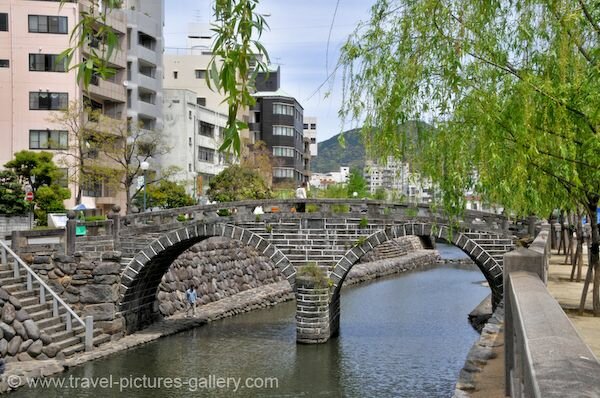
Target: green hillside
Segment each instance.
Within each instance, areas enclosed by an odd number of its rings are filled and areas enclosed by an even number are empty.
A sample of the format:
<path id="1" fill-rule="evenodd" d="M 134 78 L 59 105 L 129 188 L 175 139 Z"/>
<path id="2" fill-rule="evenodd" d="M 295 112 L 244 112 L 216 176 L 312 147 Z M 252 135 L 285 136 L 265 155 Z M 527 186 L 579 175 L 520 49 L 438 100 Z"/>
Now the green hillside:
<path id="1" fill-rule="evenodd" d="M 339 171 L 339 167 L 344 166 L 348 166 L 363 169 L 365 164 L 365 148 L 362 141 L 360 129 L 353 129 L 343 133 L 345 141 L 345 149 L 339 143 L 339 134 L 336 135 L 325 141 L 318 143 L 318 155 L 311 163 L 311 168 L 313 172 L 323 173 L 333 171 Z M 421 131 L 433 131 L 431 125 L 421 121 L 409 121 L 403 125 L 400 129 L 403 133 L 407 133 L 414 139 L 416 139 L 417 133 L 417 128 Z"/>
<path id="2" fill-rule="evenodd" d="M 311 163 L 311 168 L 313 172 L 323 173 L 333 171 L 339 171 L 340 166 L 348 166 L 363 169 L 365 162 L 365 149 L 360 136 L 360 129 L 354 129 L 349 131 L 344 132 L 345 148 L 342 148 L 339 142 L 339 134 L 336 135 L 325 141 L 318 143 L 318 155 Z"/>

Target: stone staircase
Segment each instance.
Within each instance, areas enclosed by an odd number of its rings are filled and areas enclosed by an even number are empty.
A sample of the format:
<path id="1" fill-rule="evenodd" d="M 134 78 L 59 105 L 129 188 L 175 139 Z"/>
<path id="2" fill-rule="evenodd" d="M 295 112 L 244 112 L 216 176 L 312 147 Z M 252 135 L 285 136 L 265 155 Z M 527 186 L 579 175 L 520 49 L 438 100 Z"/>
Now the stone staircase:
<path id="1" fill-rule="evenodd" d="M 474 232 L 466 232 L 462 234 L 474 241 L 496 260 L 501 267 L 503 267 L 503 257 L 507 252 L 512 251 L 515 247 L 513 240 L 509 238 L 504 238 L 494 234 Z"/>
<path id="2" fill-rule="evenodd" d="M 11 264 L 12 260 L 11 256 L 7 256 L 8 264 L 4 263 L 0 264 L 0 287 L 17 299 L 22 309 L 26 311 L 31 319 L 36 323 L 41 333 L 50 337 L 52 343 L 56 344 L 65 357 L 68 357 L 78 352 L 82 352 L 85 348 L 84 344 L 85 328 L 73 320 L 73 326 L 71 331 L 66 331 L 66 310 L 62 306 L 58 306 L 58 316 L 54 316 L 52 301 L 52 297 L 48 292 L 46 295 L 46 303 L 40 303 L 40 289 L 37 281 L 33 280 L 33 291 L 27 291 L 27 285 L 26 270 L 21 270 L 19 277 L 15 278 L 13 269 Z M 97 346 L 105 342 L 110 341 L 110 335 L 102 333 L 102 329 L 94 328 L 93 346 Z"/>

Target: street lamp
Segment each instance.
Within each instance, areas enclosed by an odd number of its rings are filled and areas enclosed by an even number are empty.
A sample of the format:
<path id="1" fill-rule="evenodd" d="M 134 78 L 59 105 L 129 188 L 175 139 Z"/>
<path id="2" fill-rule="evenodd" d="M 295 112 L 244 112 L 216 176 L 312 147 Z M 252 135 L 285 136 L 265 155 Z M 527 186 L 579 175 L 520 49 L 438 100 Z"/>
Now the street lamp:
<path id="1" fill-rule="evenodd" d="M 150 165 L 147 161 L 143 161 L 140 165 L 141 170 L 143 170 L 144 185 L 143 202 L 143 212 L 146 212 L 147 198 L 147 188 L 146 190 L 147 182 L 147 169 L 148 171 Z"/>
<path id="2" fill-rule="evenodd" d="M 197 194 L 197 179 L 198 173 L 194 171 L 193 170 L 190 174 L 192 177 L 194 181 L 193 182 L 193 198 L 196 204 L 198 203 Z"/>

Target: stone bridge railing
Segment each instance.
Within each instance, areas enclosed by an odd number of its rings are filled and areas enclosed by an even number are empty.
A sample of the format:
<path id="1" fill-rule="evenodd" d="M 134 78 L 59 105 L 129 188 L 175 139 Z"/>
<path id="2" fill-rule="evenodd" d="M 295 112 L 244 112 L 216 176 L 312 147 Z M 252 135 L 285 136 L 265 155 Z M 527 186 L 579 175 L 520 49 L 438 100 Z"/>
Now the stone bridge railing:
<path id="1" fill-rule="evenodd" d="M 281 219 L 287 217 L 303 217 L 314 218 L 327 215 L 373 218 L 390 221 L 401 219 L 426 219 L 432 222 L 449 223 L 448 218 L 442 212 L 427 204 L 398 204 L 381 201 L 350 199 L 289 199 L 285 200 L 257 200 L 221 203 L 209 205 L 201 205 L 126 215 L 120 218 L 121 228 L 136 227 L 147 225 L 162 225 L 189 220 L 220 220 L 260 219 L 273 217 Z M 509 229 L 509 222 L 505 216 L 491 213 L 466 210 L 462 216 L 455 221 L 462 228 L 472 228 L 500 233 Z M 299 214 L 296 210 L 299 203 L 304 203 L 307 211 Z M 256 215 L 255 211 L 259 207 L 264 214 Z"/>

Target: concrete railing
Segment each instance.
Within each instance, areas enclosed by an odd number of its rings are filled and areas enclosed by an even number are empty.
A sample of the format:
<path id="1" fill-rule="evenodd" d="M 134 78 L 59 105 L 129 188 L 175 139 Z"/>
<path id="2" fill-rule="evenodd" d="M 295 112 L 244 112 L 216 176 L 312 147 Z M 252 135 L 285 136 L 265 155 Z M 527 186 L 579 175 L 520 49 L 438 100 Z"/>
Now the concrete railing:
<path id="1" fill-rule="evenodd" d="M 506 395 L 513 397 L 537 397 L 600 396 L 600 364 L 590 349 L 582 340 L 566 315 L 545 287 L 550 249 L 549 225 L 543 225 L 537 237 L 528 249 L 521 248 L 504 255 L 505 342 L 505 367 Z"/>

